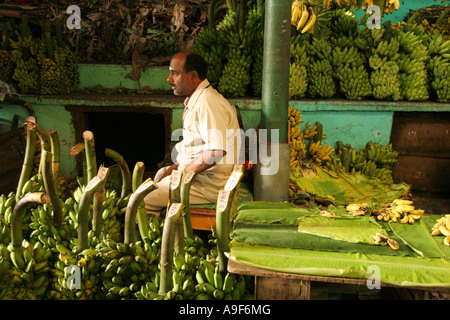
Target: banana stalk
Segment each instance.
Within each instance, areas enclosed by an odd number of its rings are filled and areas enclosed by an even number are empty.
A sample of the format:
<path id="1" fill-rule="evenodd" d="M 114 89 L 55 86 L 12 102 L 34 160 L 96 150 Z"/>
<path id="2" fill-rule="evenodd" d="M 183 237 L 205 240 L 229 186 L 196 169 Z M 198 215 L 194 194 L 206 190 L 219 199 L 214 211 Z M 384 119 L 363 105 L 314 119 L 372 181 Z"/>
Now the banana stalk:
<path id="1" fill-rule="evenodd" d="M 23 194 L 23 187 L 26 182 L 30 179 L 33 169 L 34 162 L 33 161 L 35 155 L 36 149 L 36 132 L 30 128 L 29 124 L 26 125 L 27 130 L 26 147 L 23 165 L 22 164 L 22 169 L 17 188 L 16 195 L 16 203 Z"/>
<path id="2" fill-rule="evenodd" d="M 183 177 L 183 172 L 178 170 L 173 170 L 171 174 L 171 178 L 169 188 L 169 201 L 168 208 L 175 203 L 181 203 L 181 184 Z M 184 252 L 185 237 L 184 232 L 183 219 L 179 219 L 176 223 L 175 228 L 175 253 L 179 254 Z"/>
<path id="3" fill-rule="evenodd" d="M 216 210 L 216 234 L 217 240 L 218 262 L 219 270 L 221 273 L 225 273 L 227 269 L 227 265 L 228 261 L 227 257 L 225 256 L 225 252 L 229 251 L 229 218 L 232 201 L 232 191 L 228 190 L 221 190 L 218 195 Z"/>
<path id="4" fill-rule="evenodd" d="M 42 153 L 41 160 L 42 174 L 45 190 L 49 194 L 50 200 L 51 205 L 53 210 L 53 216 L 54 226 L 58 229 L 60 229 L 62 225 L 63 213 L 62 214 L 63 205 L 59 195 L 55 178 L 53 173 L 52 158 L 52 153 L 44 149 L 40 152 Z"/>
<path id="5" fill-rule="evenodd" d="M 53 129 L 48 132 L 50 138 L 50 142 L 52 155 L 52 165 L 53 175 L 57 188 L 58 186 L 58 180 L 60 173 L 60 143 L 58 134 L 56 130 Z"/>
<path id="6" fill-rule="evenodd" d="M 82 160 L 83 174 L 83 178 L 86 183 L 87 179 L 87 167 L 85 159 L 86 158 L 85 153 L 85 144 L 84 142 L 80 142 L 73 146 L 70 152 L 71 156 L 75 157 L 81 154 Z"/>
<path id="7" fill-rule="evenodd" d="M 125 217 L 125 221 L 124 244 L 130 244 L 136 241 L 135 231 L 136 219 L 136 214 L 141 203 L 145 196 L 152 191 L 157 188 L 157 187 L 151 178 L 149 178 L 138 187 L 134 193 L 132 193 L 128 202 L 126 209 Z"/>
<path id="8" fill-rule="evenodd" d="M 173 262 L 175 239 L 175 231 L 177 222 L 180 218 L 184 206 L 180 203 L 174 203 L 170 205 L 170 206 L 168 211 L 166 215 L 162 237 L 161 249 L 160 270 L 160 279 L 159 294 L 164 295 L 172 289 L 172 276 Z"/>
<path id="9" fill-rule="evenodd" d="M 32 203 L 37 203 L 46 204 L 50 202 L 50 198 L 48 194 L 43 192 L 32 192 L 34 193 L 29 193 L 22 197 L 16 204 L 13 211 L 11 218 L 11 243 L 15 251 L 21 249 L 22 243 L 22 218 L 23 214 L 26 210 L 28 205 Z M 21 250 L 19 254 L 22 254 Z"/>
<path id="10" fill-rule="evenodd" d="M 138 226 L 141 238 L 144 239 L 149 237 L 149 222 L 145 210 L 145 206 L 144 202 L 140 202 L 139 206 L 137 210 L 137 214 Z M 145 167 L 143 162 L 137 162 L 133 171 L 132 180 L 132 189 L 134 193 L 143 182 L 143 178 Z"/>
<path id="11" fill-rule="evenodd" d="M 121 154 L 111 149 L 106 148 L 105 151 L 105 155 L 115 161 L 119 166 L 121 170 L 122 178 L 122 187 L 121 198 L 124 198 L 130 194 L 131 194 L 132 190 L 132 184 L 130 171 L 126 162 Z"/>
<path id="12" fill-rule="evenodd" d="M 35 116 L 31 116 L 26 119 L 27 126 L 30 126 L 30 129 L 35 130 L 40 139 L 41 149 L 46 151 L 51 152 L 51 146 L 50 139 L 48 134 L 42 126 L 38 123 L 37 122 Z M 39 169 L 39 170 L 40 175 L 42 173 L 42 169 L 43 157 L 41 152 L 41 159 Z"/>
<path id="13" fill-rule="evenodd" d="M 98 191 L 94 192 L 93 209 L 93 216 L 92 225 L 95 236 L 99 236 L 102 230 L 103 226 L 103 220 L 102 216 L 103 212 L 103 204 L 105 193 L 105 184 L 110 172 L 109 170 L 104 170 L 102 165 L 98 171 L 103 175 L 103 181 L 99 187 Z"/>
<path id="14" fill-rule="evenodd" d="M 84 151 L 85 149 L 86 162 L 87 180 L 85 180 L 86 185 L 89 182 L 96 176 L 97 172 L 97 165 L 95 151 L 95 142 L 93 133 L 90 131 L 84 131 L 83 133 L 83 137 L 85 145 Z"/>
<path id="15" fill-rule="evenodd" d="M 97 175 L 98 176 L 93 177 L 86 186 L 80 199 L 78 213 L 78 249 L 81 251 L 88 248 L 89 217 L 89 211 L 93 196 L 95 192 L 99 190 L 104 182 L 104 178 L 108 175 L 109 168 L 101 167 Z"/>
<path id="16" fill-rule="evenodd" d="M 349 149 L 345 147 L 342 150 L 342 162 L 345 172 L 349 172 L 350 171 L 349 164 Z"/>
<path id="17" fill-rule="evenodd" d="M 183 216 L 184 234 L 186 237 L 194 239 L 194 237 L 191 220 L 190 212 L 189 197 L 190 187 L 195 175 L 195 171 L 188 171 L 184 176 L 181 185 L 181 202 L 185 207 L 183 211 Z"/>

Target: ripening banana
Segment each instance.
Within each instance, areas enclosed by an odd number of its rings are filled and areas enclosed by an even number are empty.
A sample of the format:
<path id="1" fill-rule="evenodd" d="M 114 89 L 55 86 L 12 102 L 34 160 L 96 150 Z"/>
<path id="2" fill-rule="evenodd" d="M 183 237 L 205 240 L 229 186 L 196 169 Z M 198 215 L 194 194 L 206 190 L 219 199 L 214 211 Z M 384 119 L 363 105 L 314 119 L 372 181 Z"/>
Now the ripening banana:
<path id="1" fill-rule="evenodd" d="M 306 24 L 302 29 L 302 34 L 307 32 L 311 30 L 312 30 L 313 26 L 314 27 L 317 17 L 312 8 L 309 8 L 310 13 L 309 16 L 308 22 Z"/>

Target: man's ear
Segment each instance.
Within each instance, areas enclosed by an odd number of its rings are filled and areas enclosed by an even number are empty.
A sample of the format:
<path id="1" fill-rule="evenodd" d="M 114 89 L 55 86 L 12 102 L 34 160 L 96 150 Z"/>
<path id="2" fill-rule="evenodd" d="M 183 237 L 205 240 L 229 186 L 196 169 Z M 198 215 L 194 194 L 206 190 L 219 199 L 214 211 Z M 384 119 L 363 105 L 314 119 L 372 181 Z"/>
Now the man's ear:
<path id="1" fill-rule="evenodd" d="M 194 81 L 196 78 L 199 78 L 198 75 L 197 71 L 193 70 L 191 73 L 191 76 Z"/>

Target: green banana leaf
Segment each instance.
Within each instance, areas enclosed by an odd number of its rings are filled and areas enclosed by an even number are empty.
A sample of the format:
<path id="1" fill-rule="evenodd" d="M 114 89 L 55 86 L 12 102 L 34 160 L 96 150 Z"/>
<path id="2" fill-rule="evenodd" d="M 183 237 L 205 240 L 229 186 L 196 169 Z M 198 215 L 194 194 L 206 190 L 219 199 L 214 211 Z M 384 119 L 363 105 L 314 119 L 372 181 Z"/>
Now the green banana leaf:
<path id="1" fill-rule="evenodd" d="M 320 198 L 324 198 L 329 199 L 329 195 L 334 198 L 333 203 L 337 205 L 347 204 L 351 202 L 365 202 L 370 203 L 391 201 L 408 193 L 410 188 L 406 183 L 390 184 L 377 178 L 369 177 L 361 174 L 344 172 L 337 173 L 323 168 L 317 168 L 313 169 L 305 169 L 301 171 L 301 176 L 297 177 L 292 174 L 290 176 L 291 181 L 310 194 L 313 194 Z"/>
<path id="2" fill-rule="evenodd" d="M 343 252 L 350 252 L 372 254 L 410 256 L 417 256 L 417 254 L 407 246 L 402 244 L 400 239 L 394 234 L 389 233 L 389 237 L 397 241 L 400 245 L 399 250 L 393 250 L 387 245 L 377 245 L 361 243 L 354 243 L 346 241 L 342 241 L 311 234 L 298 232 L 297 226 L 280 224 L 266 224 L 240 221 L 235 223 L 229 238 L 251 245 L 259 245 L 275 247 L 292 248 L 311 250 Z"/>
<path id="3" fill-rule="evenodd" d="M 310 215 L 319 211 L 319 209 L 314 208 L 310 209 L 298 207 L 288 202 L 273 202 L 255 201 L 253 202 L 245 203 L 238 208 L 238 212 L 235 221 L 247 221 L 264 223 L 269 224 L 283 224 L 297 226 L 299 218 L 305 215 Z"/>
<path id="4" fill-rule="evenodd" d="M 330 218 L 322 216 L 307 216 L 299 218 L 298 230 L 299 232 L 312 234 L 337 240 L 346 241 L 354 243 L 361 243 L 374 244 L 374 236 L 378 233 L 386 237 L 388 237 L 387 233 L 373 218 L 367 217 L 340 216 L 335 218 Z"/>
<path id="5" fill-rule="evenodd" d="M 259 268 L 282 272 L 307 275 L 354 278 L 363 279 L 368 278 L 374 275 L 373 270 L 379 270 L 380 282 L 387 284 L 401 286 L 434 287 L 450 288 L 450 262 L 440 258 L 425 258 L 401 256 L 395 256 L 355 253 L 335 252 L 273 247 L 248 244 L 232 240 L 230 244 L 229 258 L 241 264 Z"/>
<path id="6" fill-rule="evenodd" d="M 420 256 L 429 257 L 436 257 L 450 259 L 450 247 L 443 244 L 443 240 L 444 236 L 432 236 L 431 233 L 432 227 L 441 216 L 437 215 L 425 215 L 413 224 L 403 224 L 396 222 L 389 221 L 390 229 L 407 245 Z"/>

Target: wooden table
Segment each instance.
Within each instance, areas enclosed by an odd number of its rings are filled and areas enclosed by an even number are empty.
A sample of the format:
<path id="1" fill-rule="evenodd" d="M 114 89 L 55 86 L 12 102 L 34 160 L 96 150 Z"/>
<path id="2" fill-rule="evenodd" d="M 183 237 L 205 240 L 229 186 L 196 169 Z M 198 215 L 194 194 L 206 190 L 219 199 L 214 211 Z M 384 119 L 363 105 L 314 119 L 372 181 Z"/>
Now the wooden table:
<path id="1" fill-rule="evenodd" d="M 254 299 L 259 300 L 315 300 L 328 299 L 328 291 L 333 288 L 344 294 L 347 293 L 357 294 L 360 299 L 380 299 L 380 290 L 367 288 L 367 279 L 346 278 L 306 275 L 287 273 L 243 265 L 233 260 L 229 260 L 227 269 L 230 273 L 253 276 L 255 277 Z M 395 291 L 396 299 L 409 300 L 424 300 L 439 299 L 450 300 L 450 288 L 432 287 L 405 287 L 381 283 L 381 288 L 389 288 L 393 291 Z M 312 290 L 312 284 L 317 290 Z"/>

